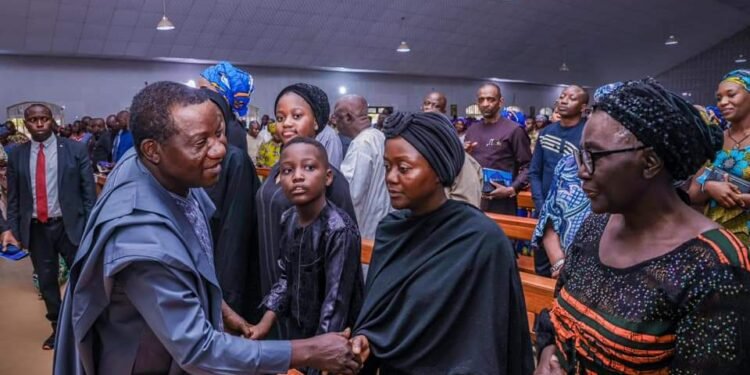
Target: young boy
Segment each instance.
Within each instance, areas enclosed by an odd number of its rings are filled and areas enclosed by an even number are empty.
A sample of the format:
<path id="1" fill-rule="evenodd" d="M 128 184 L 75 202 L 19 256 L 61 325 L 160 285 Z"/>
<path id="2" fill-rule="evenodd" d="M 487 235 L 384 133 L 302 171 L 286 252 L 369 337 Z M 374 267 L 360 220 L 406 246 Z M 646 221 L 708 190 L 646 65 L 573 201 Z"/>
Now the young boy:
<path id="1" fill-rule="evenodd" d="M 294 205 L 283 214 L 281 222 L 283 234 L 281 242 L 282 255 L 279 261 L 281 276 L 262 303 L 268 310 L 260 322 L 252 328 L 252 339 L 261 339 L 269 332 L 275 320 L 279 317 L 284 339 L 295 339 L 308 338 L 321 333 L 342 331 L 353 325 L 361 307 L 363 292 L 363 279 L 360 262 L 361 239 L 355 222 L 342 210 L 326 199 L 326 187 L 332 183 L 333 175 L 328 163 L 327 154 L 321 143 L 309 138 L 299 137 L 290 141 L 284 148 L 280 157 L 280 183 L 286 196 Z"/>

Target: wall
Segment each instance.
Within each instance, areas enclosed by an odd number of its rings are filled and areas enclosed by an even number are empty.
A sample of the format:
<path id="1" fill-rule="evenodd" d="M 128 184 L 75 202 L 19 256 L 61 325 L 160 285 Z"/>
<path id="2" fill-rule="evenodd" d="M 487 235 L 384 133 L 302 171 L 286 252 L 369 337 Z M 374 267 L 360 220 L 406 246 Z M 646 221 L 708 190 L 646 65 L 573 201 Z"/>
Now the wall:
<path id="1" fill-rule="evenodd" d="M 0 56 L 0 81 L 3 85 L 0 95 L 0 110 L 22 101 L 46 101 L 65 106 L 65 121 L 70 122 L 85 115 L 104 116 L 129 106 L 134 94 L 144 87 L 145 82 L 168 80 L 184 82 L 197 77 L 206 65 L 167 62 L 133 61 L 27 56 Z M 433 88 L 446 93 L 450 104 L 458 104 L 459 115 L 463 115 L 463 110 L 474 101 L 476 89 L 482 82 L 476 80 L 392 75 L 385 74 L 336 72 L 277 68 L 244 67 L 254 76 L 256 88 L 251 103 L 260 108 L 260 114 L 272 114 L 276 94 L 288 84 L 302 81 L 320 86 L 327 92 L 332 105 L 339 96 L 339 86 L 346 86 L 348 93 L 363 94 L 371 105 L 393 106 L 398 110 L 418 110 L 424 95 Z M 516 104 L 528 112 L 529 106 L 551 106 L 560 91 L 561 87 L 518 83 L 500 83 L 507 105 Z"/>
<path id="2" fill-rule="evenodd" d="M 688 94 L 686 99 L 694 103 L 705 105 L 715 104 L 715 92 L 722 76 L 733 69 L 750 69 L 750 63 L 739 64 L 734 61 L 741 52 L 750 61 L 750 26 L 742 31 L 722 41 L 713 47 L 691 58 L 656 77 L 660 81 L 668 88 L 676 92 Z"/>

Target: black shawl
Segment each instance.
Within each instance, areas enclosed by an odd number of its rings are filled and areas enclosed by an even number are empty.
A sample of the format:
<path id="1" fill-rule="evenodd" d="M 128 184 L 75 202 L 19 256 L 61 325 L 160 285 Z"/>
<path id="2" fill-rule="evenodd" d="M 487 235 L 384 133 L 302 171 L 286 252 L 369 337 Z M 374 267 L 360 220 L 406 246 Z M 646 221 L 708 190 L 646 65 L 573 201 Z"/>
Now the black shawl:
<path id="1" fill-rule="evenodd" d="M 521 284 L 511 244 L 500 228 L 475 207 L 459 202 L 450 200 L 437 210 L 427 215 L 412 217 L 408 211 L 390 213 L 379 225 L 366 285 L 365 300 L 355 328 L 355 335 L 365 335 L 369 340 L 372 354 L 363 373 L 374 373 L 375 368 L 380 367 L 380 374 L 531 374 L 533 370 L 533 357 Z"/>
<path id="2" fill-rule="evenodd" d="M 222 162 L 222 169 L 220 178 L 216 185 L 206 190 L 217 208 L 210 220 L 210 224 L 214 242 L 214 254 L 216 271 L 225 302 L 234 310 L 250 322 L 257 322 L 263 313 L 257 308 L 263 297 L 260 290 L 258 236 L 256 216 L 255 195 L 260 185 L 254 166 L 245 151 L 228 144 L 226 156 Z"/>

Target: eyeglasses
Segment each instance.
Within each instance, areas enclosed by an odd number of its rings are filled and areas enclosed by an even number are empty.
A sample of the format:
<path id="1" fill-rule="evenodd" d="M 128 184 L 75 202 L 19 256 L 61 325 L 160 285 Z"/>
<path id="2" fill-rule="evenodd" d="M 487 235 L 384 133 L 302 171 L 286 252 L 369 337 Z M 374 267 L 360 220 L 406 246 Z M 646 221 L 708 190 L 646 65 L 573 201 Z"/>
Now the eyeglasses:
<path id="1" fill-rule="evenodd" d="M 583 149 L 576 150 L 573 154 L 578 166 L 584 166 L 588 174 L 592 175 L 595 170 L 595 163 L 597 159 L 610 155 L 619 153 L 632 152 L 650 148 L 651 147 L 643 145 L 641 146 L 613 150 L 595 151 L 590 151 Z"/>

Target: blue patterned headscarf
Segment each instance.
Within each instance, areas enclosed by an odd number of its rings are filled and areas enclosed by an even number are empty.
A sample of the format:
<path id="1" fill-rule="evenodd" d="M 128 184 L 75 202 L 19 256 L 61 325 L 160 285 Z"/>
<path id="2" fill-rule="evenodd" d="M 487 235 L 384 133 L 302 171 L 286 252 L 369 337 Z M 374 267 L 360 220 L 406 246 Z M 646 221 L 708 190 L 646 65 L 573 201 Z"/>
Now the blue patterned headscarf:
<path id="1" fill-rule="evenodd" d="M 208 68 L 201 73 L 202 77 L 209 81 L 216 90 L 223 95 L 234 111 L 241 117 L 246 115 L 250 101 L 250 97 L 254 90 L 254 84 L 252 75 L 242 70 L 235 67 L 231 64 L 225 61 Z"/>
<path id="2" fill-rule="evenodd" d="M 720 127 L 724 130 L 728 129 L 729 123 L 723 117 L 720 111 L 717 106 L 712 105 L 705 107 L 706 112 L 709 116 L 709 120 L 715 120 Z"/>
<path id="3" fill-rule="evenodd" d="M 524 113 L 510 107 L 506 107 L 501 111 L 501 116 L 507 119 L 517 123 L 523 128 L 525 128 L 525 122 L 526 118 Z"/>
<path id="4" fill-rule="evenodd" d="M 743 87 L 746 91 L 750 92 L 750 70 L 738 69 L 728 73 L 722 78 L 722 82 L 731 82 L 739 85 Z"/>

